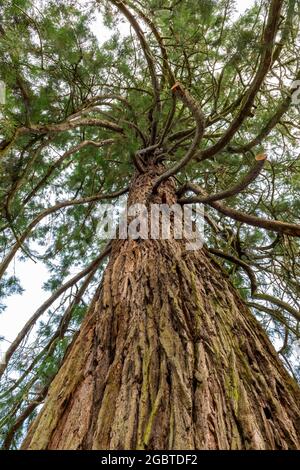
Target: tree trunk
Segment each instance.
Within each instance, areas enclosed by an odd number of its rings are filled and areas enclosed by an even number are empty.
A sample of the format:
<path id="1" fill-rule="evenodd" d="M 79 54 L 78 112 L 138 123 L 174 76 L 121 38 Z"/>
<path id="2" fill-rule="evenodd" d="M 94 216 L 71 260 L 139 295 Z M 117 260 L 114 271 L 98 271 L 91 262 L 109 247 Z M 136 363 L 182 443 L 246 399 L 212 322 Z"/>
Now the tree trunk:
<path id="1" fill-rule="evenodd" d="M 102 281 L 79 333 L 49 390 L 44 407 L 32 425 L 22 447 L 26 449 L 249 449 L 300 449 L 299 388 L 286 371 L 262 328 L 245 305 L 221 268 L 204 249 L 188 252 L 183 240 L 114 240 L 111 257 Z M 137 176 L 131 187 L 129 202 L 151 202 L 176 202 L 174 184 L 172 180 L 162 183 L 156 196 L 150 196 L 154 177 L 162 170 L 152 166 L 145 174 Z"/>

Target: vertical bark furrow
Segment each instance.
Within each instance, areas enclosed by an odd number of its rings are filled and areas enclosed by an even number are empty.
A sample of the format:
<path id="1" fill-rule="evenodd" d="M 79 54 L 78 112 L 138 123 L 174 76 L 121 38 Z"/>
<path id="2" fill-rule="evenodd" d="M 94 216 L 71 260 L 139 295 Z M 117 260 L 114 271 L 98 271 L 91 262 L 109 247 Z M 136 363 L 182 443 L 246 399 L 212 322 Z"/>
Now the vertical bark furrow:
<path id="1" fill-rule="evenodd" d="M 193 252 L 186 251 L 184 240 L 120 240 L 113 243 L 111 258 L 103 278 L 100 294 L 96 296 L 79 335 L 51 387 L 44 407 L 22 446 L 28 449 L 264 449 L 300 449 L 299 389 L 282 365 L 265 333 L 237 294 L 222 270 L 204 249 Z M 149 197 L 153 175 L 143 174 L 134 183 L 128 199 L 135 202 L 150 201 Z M 163 193 L 170 203 L 175 202 L 174 183 L 168 180 L 160 186 L 156 199 Z"/>

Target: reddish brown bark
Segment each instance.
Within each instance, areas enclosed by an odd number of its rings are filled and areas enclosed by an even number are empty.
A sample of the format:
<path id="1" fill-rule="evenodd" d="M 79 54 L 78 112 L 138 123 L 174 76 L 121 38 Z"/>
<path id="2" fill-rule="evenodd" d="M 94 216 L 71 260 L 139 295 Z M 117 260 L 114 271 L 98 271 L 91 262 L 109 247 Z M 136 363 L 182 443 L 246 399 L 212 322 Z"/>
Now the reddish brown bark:
<path id="1" fill-rule="evenodd" d="M 232 286 L 224 272 L 205 250 L 187 251 L 184 242 L 173 240 L 123 240 L 113 242 L 112 254 L 102 282 L 80 331 L 62 367 L 53 382 L 44 406 L 31 428 L 23 444 L 25 449 L 300 449 L 300 437 L 299 388 L 285 370 L 267 336 Z M 136 178 L 129 195 L 130 202 L 144 202 L 151 193 L 151 185 L 160 170 L 154 169 Z M 154 201 L 165 200 L 170 203 L 175 201 L 174 185 L 170 180 L 161 184 Z"/>

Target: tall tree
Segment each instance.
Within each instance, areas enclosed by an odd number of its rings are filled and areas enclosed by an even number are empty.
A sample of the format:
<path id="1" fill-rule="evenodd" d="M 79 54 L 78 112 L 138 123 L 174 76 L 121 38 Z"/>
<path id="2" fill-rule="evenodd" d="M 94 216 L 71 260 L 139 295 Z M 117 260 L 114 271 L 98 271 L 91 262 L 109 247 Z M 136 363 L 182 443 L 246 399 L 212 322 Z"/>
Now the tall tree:
<path id="1" fill-rule="evenodd" d="M 2 296 L 23 290 L 11 267 L 14 258 L 43 261 L 52 275 L 44 287 L 52 292 L 10 345 L 0 369 L 2 387 L 0 413 L 2 447 L 32 449 L 300 449 L 299 368 L 295 361 L 295 346 L 299 338 L 299 233 L 299 158 L 297 149 L 300 133 L 297 99 L 300 75 L 299 1 L 293 0 L 260 1 L 238 18 L 233 0 L 95 1 L 91 2 L 20 0 L 0 4 L 0 78 L 6 85 L 6 102 L 1 108 L 1 245 L 3 257 L 0 267 Z M 100 207 L 109 200 L 117 206 L 120 196 L 131 205 L 204 203 L 205 210 L 205 245 L 200 249 L 188 251 L 185 240 L 178 240 L 171 234 L 170 239 L 116 239 L 106 244 L 96 235 Z"/>

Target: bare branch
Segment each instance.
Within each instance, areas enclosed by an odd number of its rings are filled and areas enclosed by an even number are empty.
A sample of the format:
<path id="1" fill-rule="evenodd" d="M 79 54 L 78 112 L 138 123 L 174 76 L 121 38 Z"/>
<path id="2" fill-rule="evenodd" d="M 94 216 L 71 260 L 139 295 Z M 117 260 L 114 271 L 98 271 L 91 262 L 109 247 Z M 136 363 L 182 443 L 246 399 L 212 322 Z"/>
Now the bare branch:
<path id="1" fill-rule="evenodd" d="M 23 126 L 16 129 L 14 135 L 11 140 L 7 141 L 7 140 L 0 142 L 0 157 L 4 157 L 11 148 L 16 141 L 19 136 L 30 134 L 43 135 L 68 131 L 80 127 L 101 127 L 105 129 L 111 130 L 118 133 L 124 134 L 123 128 L 112 122 L 106 120 L 102 120 L 94 118 L 88 118 L 86 119 L 75 119 L 72 121 L 67 120 L 61 123 L 56 124 L 42 125 L 32 125 L 28 127 Z"/>
<path id="2" fill-rule="evenodd" d="M 148 26 L 156 39 L 161 51 L 162 56 L 163 60 L 163 74 L 161 83 L 160 88 L 163 88 L 165 76 L 167 76 L 168 80 L 170 86 L 173 86 L 176 80 L 172 70 L 169 62 L 167 50 L 164 41 L 155 25 L 148 16 L 147 16 L 137 7 L 135 3 L 130 2 L 130 6 L 133 10 L 137 12 L 137 13 Z"/>
<path id="3" fill-rule="evenodd" d="M 62 338 L 66 331 L 72 317 L 72 313 L 75 306 L 79 304 L 85 292 L 89 286 L 97 270 L 101 266 L 101 261 L 99 261 L 99 264 L 95 264 L 94 267 L 85 278 L 77 292 L 76 292 L 72 301 L 68 306 L 60 320 L 59 325 L 55 332 L 47 343 L 45 347 L 40 351 L 29 366 L 12 386 L 6 390 L 0 395 L 0 399 L 2 400 L 20 385 L 24 379 L 32 370 L 36 364 L 40 361 L 43 356 L 49 357 L 55 349 L 57 339 Z"/>
<path id="4" fill-rule="evenodd" d="M 300 312 L 294 308 L 289 304 L 273 296 L 263 293 L 257 293 L 257 289 L 258 287 L 255 275 L 251 267 L 245 262 L 234 256 L 230 254 L 225 253 L 218 249 L 209 248 L 209 252 L 215 255 L 234 263 L 243 268 L 249 278 L 251 286 L 251 294 L 253 298 L 263 300 L 271 303 L 279 307 L 289 313 L 298 321 L 300 321 Z"/>
<path id="5" fill-rule="evenodd" d="M 80 127 L 100 127 L 114 131 L 118 133 L 124 133 L 123 128 L 112 122 L 106 120 L 102 120 L 94 118 L 78 119 L 74 118 L 73 120 L 68 120 L 61 123 L 56 124 L 42 125 L 32 125 L 29 127 L 23 127 L 19 128 L 18 133 L 20 135 L 31 133 L 36 134 L 43 134 L 63 132 L 74 129 Z"/>
<path id="6" fill-rule="evenodd" d="M 7 433 L 5 439 L 1 448 L 1 450 L 8 450 L 10 446 L 14 436 L 17 430 L 21 427 L 24 422 L 28 417 L 41 402 L 42 402 L 46 395 L 50 384 L 50 382 L 49 382 L 35 399 L 31 401 L 25 409 L 20 415 L 15 422 L 11 427 Z"/>

